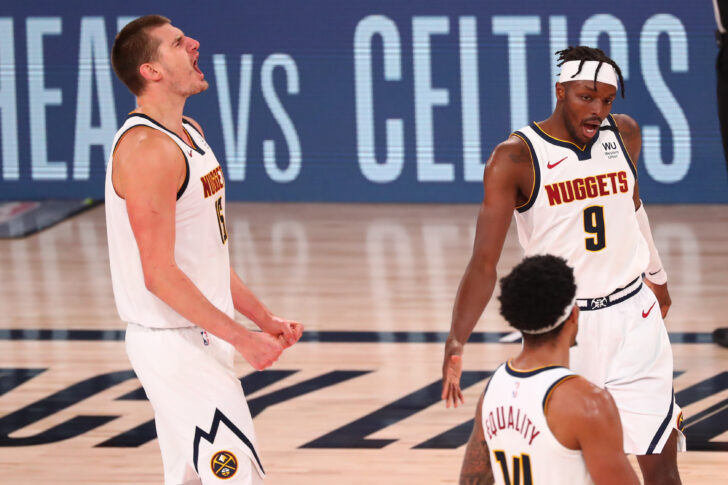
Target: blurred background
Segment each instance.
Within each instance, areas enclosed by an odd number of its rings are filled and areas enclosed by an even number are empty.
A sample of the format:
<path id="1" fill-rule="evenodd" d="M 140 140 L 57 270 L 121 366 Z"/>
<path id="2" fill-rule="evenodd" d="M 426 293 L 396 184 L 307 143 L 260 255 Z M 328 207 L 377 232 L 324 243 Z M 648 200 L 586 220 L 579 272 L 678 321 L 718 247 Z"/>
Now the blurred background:
<path id="1" fill-rule="evenodd" d="M 459 1 L 293 0 L 180 2 L 64 2 L 5 2 L 0 18 L 0 199 L 14 200 L 103 198 L 103 177 L 113 135 L 135 102 L 110 69 L 109 53 L 116 31 L 134 17 L 153 12 L 170 17 L 174 24 L 201 43 L 199 64 L 211 86 L 207 92 L 189 99 L 187 113 L 200 122 L 226 173 L 228 200 L 263 201 L 380 202 L 478 202 L 482 196 L 482 166 L 494 146 L 525 124 L 547 118 L 554 105 L 553 91 L 558 71 L 553 53 L 569 45 L 584 44 L 601 47 L 620 65 L 626 82 L 626 98 L 616 100 L 613 111 L 630 113 L 642 126 L 644 144 L 639 169 L 641 193 L 648 203 L 728 202 L 715 95 L 715 20 L 710 2 L 612 0 L 595 4 L 576 4 L 568 0 L 491 2 Z"/>

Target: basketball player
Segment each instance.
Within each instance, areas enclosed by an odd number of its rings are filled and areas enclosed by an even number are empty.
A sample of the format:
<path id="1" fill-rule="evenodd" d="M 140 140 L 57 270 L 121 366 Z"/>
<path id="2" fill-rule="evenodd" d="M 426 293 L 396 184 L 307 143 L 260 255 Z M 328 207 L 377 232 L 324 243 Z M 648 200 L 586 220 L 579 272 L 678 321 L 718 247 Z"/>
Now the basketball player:
<path id="1" fill-rule="evenodd" d="M 503 364 L 494 372 L 477 407 L 473 431 L 468 443 L 460 477 L 460 484 L 592 484 L 636 485 L 640 482 L 622 450 L 622 432 L 617 409 L 609 393 L 569 370 L 569 348 L 576 343 L 579 309 L 575 304 L 576 292 L 572 270 L 562 258 L 546 255 L 526 258 L 501 280 L 501 313 L 506 320 L 523 334 L 523 347 L 519 355 Z"/>
<path id="2" fill-rule="evenodd" d="M 120 318 L 127 322 L 126 345 L 130 361 L 153 407 L 166 484 L 212 484 L 226 479 L 228 483 L 261 484 L 264 472 L 258 453 L 250 412 L 232 364 L 236 350 L 257 370 L 270 366 L 285 348 L 295 343 L 303 333 L 301 324 L 274 316 L 243 283 L 229 264 L 228 233 L 225 221 L 225 181 L 219 164 L 204 137 L 201 127 L 182 113 L 187 98 L 209 87 L 197 63 L 199 42 L 187 36 L 162 16 L 150 15 L 131 22 L 118 33 L 112 49 L 112 65 L 118 76 L 136 96 L 137 106 L 115 136 L 106 179 L 106 215 L 113 289 Z M 233 319 L 236 309 L 257 324 L 264 332 L 251 332 Z"/>
<path id="3" fill-rule="evenodd" d="M 463 402 L 459 384 L 463 348 L 494 289 L 498 261 L 514 211 L 520 240 L 527 256 L 550 253 L 564 258 L 574 270 L 577 284 L 577 302 L 581 312 L 577 347 L 570 351 L 573 370 L 611 393 L 619 410 L 623 428 L 625 452 L 636 454 L 646 483 L 680 484 L 675 451 L 685 443 L 679 430 L 682 416 L 672 391 L 672 353 L 663 320 L 671 304 L 665 271 L 653 242 L 647 216 L 639 196 L 636 165 L 641 147 L 640 127 L 629 115 L 609 115 L 619 86 L 625 95 L 620 68 L 600 50 L 579 45 L 558 52 L 561 74 L 555 86 L 557 105 L 549 119 L 523 127 L 494 149 L 484 173 L 485 196 L 478 216 L 473 254 L 459 286 L 443 363 L 443 397 L 448 405 Z"/>

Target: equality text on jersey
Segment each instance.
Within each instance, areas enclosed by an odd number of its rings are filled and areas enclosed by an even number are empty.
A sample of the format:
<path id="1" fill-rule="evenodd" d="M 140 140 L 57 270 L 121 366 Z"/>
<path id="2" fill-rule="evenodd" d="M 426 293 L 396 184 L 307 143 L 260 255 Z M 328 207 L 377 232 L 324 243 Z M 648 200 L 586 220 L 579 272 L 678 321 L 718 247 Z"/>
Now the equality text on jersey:
<path id="1" fill-rule="evenodd" d="M 485 419 L 485 430 L 489 440 L 498 435 L 498 432 L 509 429 L 515 430 L 531 445 L 533 441 L 540 433 L 536 428 L 525 412 L 522 412 L 520 408 L 515 408 L 515 413 L 513 406 L 503 406 L 498 406 L 495 410 L 488 413 Z"/>

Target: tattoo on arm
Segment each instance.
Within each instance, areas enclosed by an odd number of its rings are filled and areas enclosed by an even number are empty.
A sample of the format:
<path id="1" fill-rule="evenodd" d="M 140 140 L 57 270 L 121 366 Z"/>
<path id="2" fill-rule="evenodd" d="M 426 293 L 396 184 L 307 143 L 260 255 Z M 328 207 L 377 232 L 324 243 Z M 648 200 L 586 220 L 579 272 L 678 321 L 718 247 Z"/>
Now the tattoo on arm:
<path id="1" fill-rule="evenodd" d="M 525 146 L 523 142 L 522 143 L 519 138 L 518 145 L 518 150 L 508 150 L 508 156 L 511 162 L 518 164 L 530 162 L 530 154 Z"/>
<path id="2" fill-rule="evenodd" d="M 459 481 L 459 485 L 487 485 L 494 484 L 494 479 L 490 462 L 489 450 L 485 441 L 481 436 L 477 436 L 478 426 L 474 426 L 474 429 L 467 444 Z"/>

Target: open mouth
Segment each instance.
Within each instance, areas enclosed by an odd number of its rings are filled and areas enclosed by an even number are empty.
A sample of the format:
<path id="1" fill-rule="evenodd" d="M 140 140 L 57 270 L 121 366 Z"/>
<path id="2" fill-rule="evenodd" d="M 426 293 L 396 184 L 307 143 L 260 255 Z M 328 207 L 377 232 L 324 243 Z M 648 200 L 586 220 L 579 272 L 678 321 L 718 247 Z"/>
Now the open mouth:
<path id="1" fill-rule="evenodd" d="M 586 138 L 590 139 L 597 133 L 599 129 L 600 123 L 593 121 L 589 121 L 582 124 L 582 131 Z"/>
<path id="2" fill-rule="evenodd" d="M 198 59 L 195 59 L 193 62 L 193 69 L 202 77 L 204 77 L 204 75 L 198 66 Z"/>

